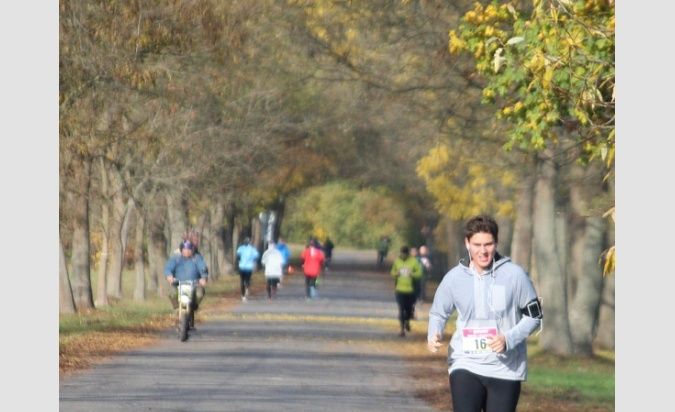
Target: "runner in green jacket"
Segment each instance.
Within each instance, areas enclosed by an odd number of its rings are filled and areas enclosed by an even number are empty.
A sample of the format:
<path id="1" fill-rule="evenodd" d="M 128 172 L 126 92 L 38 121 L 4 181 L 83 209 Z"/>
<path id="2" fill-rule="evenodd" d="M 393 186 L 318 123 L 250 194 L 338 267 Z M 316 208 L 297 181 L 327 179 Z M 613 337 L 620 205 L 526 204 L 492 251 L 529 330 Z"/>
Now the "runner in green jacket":
<path id="1" fill-rule="evenodd" d="M 400 250 L 400 254 L 393 263 L 391 273 L 395 280 L 395 291 L 396 299 L 399 309 L 400 332 L 399 336 L 405 337 L 405 332 L 411 330 L 410 325 L 410 320 L 412 316 L 412 310 L 415 300 L 415 295 L 414 282 L 420 279 L 422 275 L 422 267 L 416 258 L 410 255 L 409 246 L 403 246 Z"/>

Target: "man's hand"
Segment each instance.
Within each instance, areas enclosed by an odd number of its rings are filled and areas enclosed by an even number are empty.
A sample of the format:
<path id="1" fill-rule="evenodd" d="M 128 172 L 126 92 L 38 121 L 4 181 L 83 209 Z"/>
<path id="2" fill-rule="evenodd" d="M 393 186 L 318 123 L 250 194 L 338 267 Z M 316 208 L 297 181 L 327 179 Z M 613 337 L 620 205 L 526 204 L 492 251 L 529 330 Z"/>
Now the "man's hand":
<path id="1" fill-rule="evenodd" d="M 428 339 L 427 344 L 427 348 L 430 352 L 434 353 L 438 352 L 438 351 L 442 344 L 441 341 L 441 336 L 440 331 L 433 336 L 433 337 Z"/>
<path id="2" fill-rule="evenodd" d="M 505 351 L 506 349 L 506 340 L 504 335 L 500 334 L 501 335 L 498 335 L 493 338 L 488 337 L 487 342 L 493 351 L 497 353 L 501 353 Z"/>
<path id="3" fill-rule="evenodd" d="M 199 283 L 201 286 L 205 286 L 207 282 L 207 279 L 205 278 L 201 278 L 199 279 Z"/>
<path id="4" fill-rule="evenodd" d="M 173 283 L 175 279 L 173 275 L 169 275 L 168 277 L 167 275 L 167 280 L 169 284 L 173 284 Z"/>

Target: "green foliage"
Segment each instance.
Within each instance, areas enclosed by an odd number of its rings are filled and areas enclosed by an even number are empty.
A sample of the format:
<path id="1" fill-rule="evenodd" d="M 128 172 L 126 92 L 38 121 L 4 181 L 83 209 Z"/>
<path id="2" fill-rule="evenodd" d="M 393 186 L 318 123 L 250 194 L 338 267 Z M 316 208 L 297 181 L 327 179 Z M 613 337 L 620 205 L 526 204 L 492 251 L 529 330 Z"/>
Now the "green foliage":
<path id="1" fill-rule="evenodd" d="M 483 91 L 483 102 L 498 104 L 497 117 L 509 120 L 512 125 L 505 147 L 537 151 L 558 142 L 555 126 L 563 126 L 569 131 L 574 131 L 585 160 L 600 158 L 611 165 L 614 154 L 614 93 L 615 77 L 614 54 L 614 6 L 611 0 L 556 1 L 552 0 L 534 0 L 531 14 L 520 13 L 512 3 L 502 4 L 495 2 L 486 6 L 476 3 L 473 9 L 465 14 L 458 29 L 450 31 L 449 49 L 451 53 L 471 52 L 476 64 L 476 71 L 488 81 Z"/>
<path id="2" fill-rule="evenodd" d="M 533 0 L 531 11 L 524 12 L 517 9 L 517 2 L 499 3 L 495 1 L 485 6 L 477 2 L 472 9 L 464 15 L 458 28 L 449 32 L 449 52 L 470 54 L 475 61 L 475 70 L 487 81 L 482 93 L 483 103 L 497 106 L 497 118 L 507 120 L 511 126 L 504 145 L 505 150 L 517 148 L 525 151 L 538 152 L 560 143 L 562 133 L 573 138 L 582 162 L 601 160 L 608 170 L 607 178 L 613 177 L 615 146 L 615 15 L 614 0 Z M 615 250 L 612 246 L 604 254 L 606 258 L 605 274 L 612 270 L 615 259 Z"/>
<path id="3" fill-rule="evenodd" d="M 289 201 L 283 231 L 291 242 L 304 243 L 309 236 L 315 236 L 322 240 L 329 236 L 336 245 L 364 248 L 373 248 L 382 235 L 389 235 L 392 239 L 392 248 L 402 243 L 407 224 L 401 205 L 384 190 L 366 189 L 359 189 L 347 183 L 335 182 L 318 187 L 310 188 Z"/>

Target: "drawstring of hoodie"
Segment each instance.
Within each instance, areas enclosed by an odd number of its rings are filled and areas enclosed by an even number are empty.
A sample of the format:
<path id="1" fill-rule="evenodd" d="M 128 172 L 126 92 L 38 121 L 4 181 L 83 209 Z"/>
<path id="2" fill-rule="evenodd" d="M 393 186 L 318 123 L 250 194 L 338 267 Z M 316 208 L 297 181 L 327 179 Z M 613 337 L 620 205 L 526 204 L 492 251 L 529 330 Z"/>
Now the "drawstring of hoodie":
<path id="1" fill-rule="evenodd" d="M 503 320 L 502 318 L 495 309 L 493 303 L 493 289 L 496 282 L 496 276 L 495 272 L 496 266 L 496 260 L 493 256 L 492 265 L 488 273 L 482 275 L 478 274 L 472 264 L 470 254 L 469 255 L 470 262 L 469 266 L 470 270 L 478 277 L 479 281 L 483 281 L 481 276 L 488 276 L 491 280 L 487 290 L 487 304 L 488 308 L 494 315 L 496 323 L 497 328 L 501 333 L 501 329 Z M 507 357 L 506 353 L 496 353 L 496 357 L 503 358 Z"/>
<path id="2" fill-rule="evenodd" d="M 496 265 L 496 261 L 493 256 L 491 269 L 486 273 L 482 275 L 478 273 L 474 266 L 471 258 L 471 254 L 469 252 L 469 268 L 476 277 L 482 282 L 483 277 L 488 276 L 491 280 L 491 281 L 487 289 L 487 305 L 489 310 L 493 313 L 495 317 L 497 322 L 497 326 L 498 330 L 501 330 L 502 318 L 495 309 L 493 303 L 493 288 L 496 282 L 496 277 L 495 273 Z"/>
<path id="3" fill-rule="evenodd" d="M 488 288 L 487 299 L 488 307 L 495 317 L 497 322 L 497 326 L 498 330 L 501 330 L 502 321 L 502 317 L 497 314 L 499 313 L 495 310 L 493 302 L 493 292 L 494 286 L 496 282 L 495 268 L 496 262 L 493 256 L 492 262 L 492 266 L 489 273 L 484 276 L 488 276 L 492 279 Z"/>

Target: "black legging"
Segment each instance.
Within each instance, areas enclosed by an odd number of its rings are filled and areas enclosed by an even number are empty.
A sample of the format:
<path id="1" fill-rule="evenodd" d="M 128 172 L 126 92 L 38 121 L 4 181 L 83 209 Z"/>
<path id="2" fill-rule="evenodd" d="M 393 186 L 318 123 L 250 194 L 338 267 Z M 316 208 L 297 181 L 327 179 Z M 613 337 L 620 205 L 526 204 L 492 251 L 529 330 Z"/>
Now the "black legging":
<path id="1" fill-rule="evenodd" d="M 457 369 L 452 372 L 449 377 L 449 383 L 451 392 L 453 409 L 454 412 L 515 412 L 519 398 L 521 387 L 521 381 L 500 379 L 482 376 L 462 369 Z"/>
<path id="2" fill-rule="evenodd" d="M 408 321 L 412 318 L 413 310 L 413 306 L 415 302 L 415 293 L 407 293 L 395 292 L 396 299 L 399 309 L 399 318 L 401 329 L 403 329 L 406 321 Z"/>
<path id="3" fill-rule="evenodd" d="M 306 295 L 307 299 L 312 297 L 310 291 L 311 288 L 316 288 L 316 283 L 317 277 L 313 277 L 305 275 L 305 279 Z"/>
<path id="4" fill-rule="evenodd" d="M 250 281 L 252 273 L 252 271 L 240 270 L 239 269 L 240 278 L 240 282 L 241 296 L 244 297 L 245 295 L 246 290 L 250 287 Z"/>
<path id="5" fill-rule="evenodd" d="M 280 279 L 278 278 L 268 278 L 266 281 L 266 288 L 268 296 L 271 300 L 273 294 L 276 295 L 277 287 L 278 284 Z"/>

